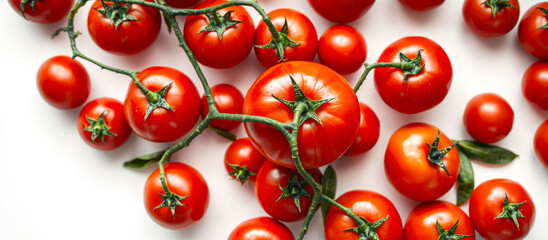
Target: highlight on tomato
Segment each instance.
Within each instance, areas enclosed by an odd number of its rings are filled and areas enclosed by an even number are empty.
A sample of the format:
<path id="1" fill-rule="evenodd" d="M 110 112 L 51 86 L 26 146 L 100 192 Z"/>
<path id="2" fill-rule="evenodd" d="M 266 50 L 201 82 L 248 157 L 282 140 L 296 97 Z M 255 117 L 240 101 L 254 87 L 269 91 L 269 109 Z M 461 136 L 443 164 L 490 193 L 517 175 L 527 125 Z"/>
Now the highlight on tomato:
<path id="1" fill-rule="evenodd" d="M 464 3 L 462 12 L 465 23 L 470 30 L 477 35 L 483 37 L 496 37 L 501 36 L 511 31 L 517 23 L 520 15 L 520 9 L 518 0 L 465 0 Z"/>
<path id="2" fill-rule="evenodd" d="M 219 84 L 210 88 L 213 99 L 215 103 L 217 109 L 220 113 L 241 114 L 242 112 L 244 98 L 241 92 L 237 88 L 232 85 L 228 84 Z M 224 120 L 215 120 L 210 123 L 210 126 L 219 129 L 228 131 L 236 128 L 242 123 L 238 121 Z M 202 98 L 202 110 L 201 115 L 204 120 L 209 111 L 209 107 L 205 94 Z"/>
<path id="3" fill-rule="evenodd" d="M 68 14 L 75 1 L 73 0 L 42 0 L 36 1 L 8 0 L 10 5 L 19 15 L 23 17 L 27 20 L 32 22 L 41 23 L 52 23 L 57 22 L 65 18 Z"/>
<path id="4" fill-rule="evenodd" d="M 428 11 L 433 9 L 441 5 L 445 0 L 398 0 L 401 5 L 411 10 L 416 11 Z"/>
<path id="5" fill-rule="evenodd" d="M 236 226 L 229 236 L 228 240 L 288 240 L 294 240 L 291 230 L 287 226 L 275 219 L 270 217 L 257 217 L 245 221 Z"/>
<path id="6" fill-rule="evenodd" d="M 254 183 L 258 172 L 260 168 L 265 161 L 265 157 L 256 149 L 248 138 L 240 138 L 231 143 L 225 152 L 224 161 L 225 168 L 230 176 L 234 179 L 238 181 L 243 185 L 245 183 Z"/>
<path id="7" fill-rule="evenodd" d="M 320 63 L 321 63 L 331 68 L 341 74 L 350 74 L 358 70 L 362 65 L 365 62 L 367 51 L 365 39 L 361 33 L 353 27 L 349 25 L 334 25 L 326 30 L 319 39 L 318 55 Z"/>
<path id="8" fill-rule="evenodd" d="M 548 61 L 539 60 L 528 67 L 522 78 L 522 92 L 525 98 L 533 105 L 543 110 L 548 110 Z"/>
<path id="9" fill-rule="evenodd" d="M 504 98 L 494 93 L 484 93 L 475 96 L 467 103 L 463 117 L 463 121 L 465 128 L 472 138 L 484 143 L 493 143 L 501 140 L 509 134 L 513 125 L 514 113 L 511 107 Z"/>
<path id="10" fill-rule="evenodd" d="M 350 147 L 344 154 L 346 156 L 353 156 L 361 154 L 366 152 L 373 148 L 377 142 L 380 135 L 380 121 L 375 113 L 369 106 L 364 103 L 360 102 L 360 123 L 357 135 L 353 143 Z"/>
<path id="11" fill-rule="evenodd" d="M 358 19 L 364 15 L 374 4 L 375 0 L 308 0 L 309 3 L 314 10 L 320 15 L 326 19 L 333 22 L 340 23 L 347 23 L 352 22 Z"/>
<path id="12" fill-rule="evenodd" d="M 540 2 L 529 8 L 522 17 L 518 29 L 518 35 L 520 43 L 523 49 L 531 55 L 540 59 L 548 59 L 548 2 Z"/>

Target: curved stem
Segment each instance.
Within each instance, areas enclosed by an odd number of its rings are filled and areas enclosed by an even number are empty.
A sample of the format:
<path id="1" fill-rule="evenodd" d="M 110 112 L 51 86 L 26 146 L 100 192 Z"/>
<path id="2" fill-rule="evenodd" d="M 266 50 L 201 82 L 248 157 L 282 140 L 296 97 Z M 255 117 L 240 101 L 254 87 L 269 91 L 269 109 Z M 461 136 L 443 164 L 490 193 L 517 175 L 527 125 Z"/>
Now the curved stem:
<path id="1" fill-rule="evenodd" d="M 412 63 L 404 62 L 391 62 L 387 63 L 383 62 L 378 62 L 380 63 L 376 63 L 370 64 L 364 63 L 365 69 L 364 71 L 358 80 L 354 88 L 354 92 L 357 92 L 363 83 L 365 79 L 371 70 L 372 70 L 379 67 L 390 67 L 402 69 L 404 71 L 413 69 L 414 65 Z"/>

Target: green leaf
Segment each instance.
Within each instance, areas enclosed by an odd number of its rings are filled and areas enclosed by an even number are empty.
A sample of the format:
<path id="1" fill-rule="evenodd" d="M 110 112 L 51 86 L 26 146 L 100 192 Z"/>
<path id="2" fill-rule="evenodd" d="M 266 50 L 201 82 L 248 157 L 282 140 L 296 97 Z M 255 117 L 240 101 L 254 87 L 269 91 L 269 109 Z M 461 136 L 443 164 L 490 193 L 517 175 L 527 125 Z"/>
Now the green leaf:
<path id="1" fill-rule="evenodd" d="M 461 150 L 471 159 L 475 160 L 489 164 L 505 164 L 510 162 L 514 160 L 518 155 L 509 150 L 499 147 L 475 141 L 469 140 L 460 140 L 458 143 L 459 150 Z"/>
<path id="2" fill-rule="evenodd" d="M 148 165 L 152 163 L 160 161 L 160 160 L 164 154 L 165 150 L 164 150 L 157 152 L 140 156 L 124 163 L 123 166 L 125 167 L 137 169 L 143 168 Z"/>
<path id="3" fill-rule="evenodd" d="M 328 197 L 333 198 L 334 198 L 336 192 L 337 180 L 336 173 L 331 165 L 329 165 L 324 172 L 322 178 L 321 182 L 322 186 L 322 194 Z M 326 201 L 321 202 L 321 207 L 322 215 L 325 223 L 326 216 L 329 209 L 331 205 L 332 204 Z"/>
<path id="4" fill-rule="evenodd" d="M 459 154 L 460 162 L 460 168 L 459 173 L 457 179 L 457 205 L 461 206 L 460 205 L 464 203 L 469 199 L 472 192 L 474 188 L 474 174 L 470 159 L 468 157 L 461 148 L 457 144 L 457 149 Z"/>
<path id="5" fill-rule="evenodd" d="M 226 130 L 221 129 L 209 126 L 210 129 L 214 131 L 215 131 L 216 134 L 226 139 L 231 141 L 235 141 L 236 140 L 236 136 L 232 133 Z"/>

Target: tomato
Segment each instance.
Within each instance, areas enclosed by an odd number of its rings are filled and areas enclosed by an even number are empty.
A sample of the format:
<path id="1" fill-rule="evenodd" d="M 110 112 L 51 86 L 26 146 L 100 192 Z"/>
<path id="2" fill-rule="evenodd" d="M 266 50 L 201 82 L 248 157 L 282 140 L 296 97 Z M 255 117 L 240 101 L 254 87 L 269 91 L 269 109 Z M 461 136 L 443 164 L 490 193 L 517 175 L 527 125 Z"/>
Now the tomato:
<path id="1" fill-rule="evenodd" d="M 411 123 L 400 128 L 393 133 L 389 141 L 386 149 L 384 161 L 385 173 L 390 183 L 402 194 L 411 199 L 418 201 L 429 201 L 437 199 L 449 191 L 456 181 L 459 172 L 460 160 L 457 150 L 449 148 L 449 150 L 444 156 L 442 153 L 444 149 L 452 146 L 452 142 L 447 136 L 432 125 L 421 123 Z M 439 141 L 436 147 L 436 140 L 439 132 Z M 429 153 L 431 151 L 440 150 L 436 153 Z M 446 170 L 441 166 L 445 166 Z"/>
<path id="2" fill-rule="evenodd" d="M 15 11 L 26 19 L 33 22 L 40 23 L 52 23 L 57 22 L 66 17 L 74 4 L 74 0 L 30 0 L 26 3 L 22 3 L 24 4 L 23 12 L 21 9 L 21 4 L 22 0 L 9 0 L 8 2 Z M 34 2 L 34 9 L 31 7 Z"/>
<path id="3" fill-rule="evenodd" d="M 355 215 L 365 219 L 369 223 L 381 223 L 380 227 L 369 226 L 368 231 L 361 233 L 366 235 L 370 234 L 367 239 L 393 240 L 401 240 L 403 231 L 402 221 L 396 208 L 390 200 L 378 193 L 364 190 L 355 190 L 344 193 L 335 200 L 345 207 L 350 208 Z M 346 240 L 358 239 L 359 234 L 349 229 L 357 228 L 355 221 L 348 216 L 341 210 L 335 206 L 331 206 L 325 218 L 325 239 L 329 240 L 348 239 Z"/>
<path id="4" fill-rule="evenodd" d="M 244 100 L 242 93 L 238 89 L 231 85 L 227 84 L 219 84 L 211 88 L 211 92 L 217 108 L 220 113 L 241 114 Z M 230 130 L 234 129 L 240 125 L 240 121 L 224 120 L 215 120 L 210 123 L 210 127 L 213 127 L 224 130 Z M 205 94 L 202 98 L 202 118 L 205 118 L 209 111 L 209 107 Z"/>
<path id="5" fill-rule="evenodd" d="M 384 102 L 393 109 L 399 112 L 410 114 L 421 112 L 429 109 L 437 105 L 444 99 L 448 92 L 452 81 L 452 68 L 450 60 L 444 50 L 436 42 L 424 37 L 405 37 L 393 43 L 386 48 L 381 55 L 378 62 L 402 62 L 399 51 L 410 59 L 414 59 L 420 51 L 421 61 L 420 65 L 425 67 L 418 74 L 408 76 L 404 80 L 404 73 L 401 69 L 389 67 L 377 68 L 374 75 L 376 88 Z"/>
<path id="6" fill-rule="evenodd" d="M 240 138 L 230 144 L 228 148 L 225 153 L 224 161 L 225 165 L 225 168 L 231 177 L 241 182 L 242 184 L 246 182 L 252 183 L 255 182 L 256 176 L 261 166 L 265 162 L 265 157 L 261 155 L 259 151 L 257 151 L 248 138 Z"/>
<path id="7" fill-rule="evenodd" d="M 433 9 L 441 5 L 445 0 L 398 0 L 402 6 L 415 11 L 428 11 Z"/>
<path id="8" fill-rule="evenodd" d="M 216 68 L 230 68 L 242 62 L 249 54 L 252 48 L 254 40 L 255 29 L 252 18 L 243 7 L 233 6 L 217 11 L 219 22 L 214 21 L 213 16 L 199 15 L 191 15 L 187 17 L 184 25 L 183 32 L 184 39 L 190 49 L 193 53 L 197 61 L 206 66 Z M 208 0 L 194 7 L 200 9 L 215 6 L 227 2 L 223 0 Z M 219 36 L 217 30 L 221 31 L 225 26 L 226 30 Z M 212 28 L 208 31 L 200 32 L 208 27 Z M 229 19 L 224 18 L 229 16 Z M 230 27 L 226 28 L 227 24 Z"/>
<path id="9" fill-rule="evenodd" d="M 525 98 L 531 103 L 535 106 L 543 110 L 548 110 L 548 61 L 538 61 L 529 66 L 529 67 L 524 74 L 522 80 L 522 92 Z"/>
<path id="10" fill-rule="evenodd" d="M 544 166 L 548 168 L 548 120 L 545 120 L 537 129 L 534 138 L 534 147 L 537 158 L 544 164 Z"/>
<path id="11" fill-rule="evenodd" d="M 176 8 L 188 8 L 194 5 L 199 2 L 201 1 L 199 0 L 163 0 L 170 6 Z"/>
<path id="12" fill-rule="evenodd" d="M 322 124 L 313 119 L 307 119 L 300 127 L 298 133 L 298 148 L 301 162 L 305 168 L 309 169 L 329 164 L 339 158 L 350 146 L 353 142 L 357 133 L 360 120 L 359 103 L 351 87 L 343 77 L 334 71 L 320 64 L 311 62 L 292 61 L 279 64 L 267 70 L 261 74 L 248 91 L 244 101 L 243 113 L 247 114 L 267 117 L 288 124 L 292 122 L 294 114 L 290 108 L 274 97 L 288 101 L 296 101 L 291 79 L 293 78 L 306 97 L 312 100 L 331 100 L 318 107 L 315 111 Z M 295 168 L 288 142 L 285 136 L 277 130 L 265 124 L 246 122 L 244 126 L 248 136 L 253 143 L 265 157 L 279 165 L 290 168 Z"/>
<path id="13" fill-rule="evenodd" d="M 277 220 L 273 218 L 267 217 L 257 217 L 245 221 L 239 224 L 231 233 L 228 238 L 228 240 L 294 240 L 292 233 L 287 226 Z"/>
<path id="14" fill-rule="evenodd" d="M 90 35 L 94 42 L 102 49 L 108 52 L 121 55 L 131 55 L 141 52 L 150 46 L 158 36 L 161 26 L 161 16 L 159 10 L 133 3 L 127 12 L 116 8 L 123 8 L 117 4 L 113 6 L 113 2 L 104 2 L 108 7 L 106 11 L 102 1 L 95 1 L 92 6 L 89 12 L 87 24 Z M 114 19 L 109 19 L 99 11 L 104 11 L 108 14 L 112 14 Z M 130 18 L 129 21 L 124 19 Z M 131 20 L 132 17 L 136 20 Z"/>
<path id="15" fill-rule="evenodd" d="M 145 208 L 148 214 L 155 222 L 163 227 L 171 229 L 183 229 L 191 226 L 201 219 L 204 215 L 208 207 L 209 201 L 209 190 L 206 182 L 200 173 L 189 165 L 177 162 L 165 164 L 164 169 L 166 176 L 166 180 L 169 190 L 174 193 L 183 198 L 180 202 L 182 205 L 175 206 L 174 216 L 169 207 L 154 208 L 161 205 L 165 201 L 160 194 L 165 194 L 160 178 L 160 172 L 158 168 L 150 175 L 145 184 L 144 193 L 144 200 Z"/>
<path id="16" fill-rule="evenodd" d="M 290 9 L 278 9 L 268 13 L 268 16 L 278 31 L 281 31 L 286 21 L 288 28 L 287 36 L 299 46 L 286 47 L 284 51 L 283 61 L 313 61 L 316 55 L 318 44 L 318 40 L 317 33 L 313 24 L 303 13 Z M 271 34 L 266 24 L 262 21 L 258 24 L 255 36 L 255 46 L 254 51 L 257 58 L 264 67 L 268 68 L 280 62 L 280 58 L 276 54 L 276 49 L 264 49 L 257 47 L 268 44 L 272 39 Z"/>
<path id="17" fill-rule="evenodd" d="M 533 6 L 526 11 L 522 18 L 518 27 L 518 34 L 520 43 L 523 49 L 531 55 L 537 58 L 544 59 L 548 59 L 548 17 L 540 8 L 544 9 L 548 9 L 548 2 L 542 2 Z"/>
<path id="18" fill-rule="evenodd" d="M 471 221 L 464 211 L 454 204 L 444 201 L 433 201 L 419 204 L 411 211 L 406 221 L 404 228 L 404 239 L 458 239 L 470 240 L 475 239 L 473 226 Z M 456 229 L 452 229 L 455 225 Z"/>
<path id="19" fill-rule="evenodd" d="M 256 177 L 255 188 L 255 196 L 266 213 L 275 218 L 282 221 L 291 222 L 301 220 L 305 218 L 311 205 L 312 199 L 314 192 L 312 186 L 307 183 L 295 170 L 279 166 L 269 161 L 265 161 L 260 168 Z M 321 183 L 322 174 L 319 169 L 316 168 L 307 170 L 313 177 L 316 182 Z M 300 208 L 296 206 L 295 201 L 299 202 Z M 282 194 L 288 194 L 282 197 Z"/>
<path id="20" fill-rule="evenodd" d="M 112 98 L 104 97 L 102 98 L 98 98 L 86 104 L 81 110 L 78 117 L 77 122 L 78 131 L 83 140 L 89 145 L 100 150 L 111 150 L 120 146 L 126 142 L 131 133 L 131 129 L 127 123 L 124 113 L 124 108 L 121 102 Z"/>
<path id="21" fill-rule="evenodd" d="M 477 35 L 483 37 L 497 37 L 505 34 L 512 30 L 517 23 L 519 18 L 520 9 L 518 0 L 511 0 L 507 1 L 510 6 L 501 3 L 497 0 L 465 0 L 463 7 L 463 17 L 469 29 Z"/>
<path id="22" fill-rule="evenodd" d="M 77 107 L 83 104 L 88 98 L 90 91 L 90 83 L 88 74 L 84 67 L 81 63 L 66 56 L 56 56 L 45 61 L 40 67 L 37 73 L 37 87 L 43 99 L 52 106 L 59 109 L 69 109 Z"/>
<path id="23" fill-rule="evenodd" d="M 502 139 L 508 135 L 511 130 L 513 125 L 514 113 L 510 105 L 503 98 L 496 94 L 492 93 L 484 93 L 476 96 L 469 101 L 464 111 L 463 122 L 465 127 L 470 136 L 479 141 L 485 143 L 493 143 Z"/>
<path id="24" fill-rule="evenodd" d="M 158 92 L 172 83 L 167 92 L 165 99 L 173 111 L 160 107 L 155 109 L 145 118 L 149 104 L 147 97 L 135 84 L 130 83 L 124 104 L 124 110 L 127 121 L 134 132 L 140 137 L 147 140 L 155 142 L 166 142 L 175 140 L 183 136 L 194 127 L 200 115 L 201 107 L 201 100 L 197 90 L 193 83 L 187 76 L 175 69 L 164 67 L 151 67 L 140 72 L 137 76 L 141 83 L 152 92 Z"/>
<path id="25" fill-rule="evenodd" d="M 308 0 L 309 3 L 316 12 L 323 17 L 330 21 L 338 23 L 347 23 L 352 22 L 356 20 L 365 14 L 372 6 L 375 0 Z"/>
<path id="26" fill-rule="evenodd" d="M 380 122 L 378 118 L 372 109 L 367 105 L 361 102 L 360 103 L 360 123 L 357 135 L 353 143 L 344 155 L 349 156 L 357 155 L 365 152 L 371 149 L 376 143 L 379 137 L 380 133 Z"/>
<path id="27" fill-rule="evenodd" d="M 319 40 L 318 54 L 320 62 L 341 74 L 349 74 L 358 70 L 366 60 L 366 43 L 361 33 L 351 26 L 347 25 L 335 25 L 326 30 Z"/>
<path id="28" fill-rule="evenodd" d="M 480 235 L 488 239 L 496 239 L 500 240 L 519 239 L 525 238 L 533 226 L 535 218 L 535 207 L 530 195 L 527 192 L 519 183 L 506 179 L 493 179 L 482 183 L 473 190 L 470 199 L 469 209 L 470 217 L 475 228 Z M 517 214 L 516 222 L 507 215 Z M 508 208 L 504 209 L 506 205 Z"/>

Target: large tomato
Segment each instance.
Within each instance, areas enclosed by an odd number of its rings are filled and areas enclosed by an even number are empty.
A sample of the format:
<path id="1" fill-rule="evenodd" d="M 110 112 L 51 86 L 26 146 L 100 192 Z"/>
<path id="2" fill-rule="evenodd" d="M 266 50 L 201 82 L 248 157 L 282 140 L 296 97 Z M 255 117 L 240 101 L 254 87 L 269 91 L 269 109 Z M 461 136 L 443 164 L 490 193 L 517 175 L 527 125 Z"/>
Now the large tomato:
<path id="1" fill-rule="evenodd" d="M 538 61 L 529 66 L 529 67 L 524 74 L 522 80 L 522 92 L 524 96 L 529 102 L 543 110 L 548 110 L 548 61 Z"/>
<path id="2" fill-rule="evenodd" d="M 475 235 L 474 228 L 470 219 L 463 210 L 454 204 L 443 201 L 433 201 L 419 204 L 412 210 L 407 219 L 404 228 L 404 239 L 458 239 L 471 240 L 475 239 Z M 457 228 L 453 229 L 454 225 Z"/>
<path id="3" fill-rule="evenodd" d="M 462 12 L 465 22 L 470 30 L 476 34 L 483 37 L 497 37 L 505 34 L 512 30 L 518 21 L 520 10 L 518 0 L 511 0 L 507 1 L 510 6 L 500 3 L 496 0 L 465 0 L 464 3 Z"/>
<path id="4" fill-rule="evenodd" d="M 400 4 L 409 9 L 416 11 L 427 11 L 435 8 L 442 4 L 445 0 L 399 0 Z"/>
<path id="5" fill-rule="evenodd" d="M 484 143 L 493 143 L 499 141 L 509 134 L 513 125 L 514 113 L 510 105 L 503 98 L 496 94 L 492 93 L 483 93 L 472 98 L 467 105 L 463 117 L 463 123 L 468 133 L 475 139 Z"/>
<path id="6" fill-rule="evenodd" d="M 243 103 L 244 99 L 242 93 L 235 87 L 229 84 L 219 84 L 211 87 L 211 93 L 217 109 L 220 113 L 240 114 L 242 113 Z M 210 127 L 213 127 L 224 130 L 230 130 L 234 129 L 239 126 L 241 122 L 237 121 L 229 120 L 215 120 L 210 123 Z M 209 107 L 205 94 L 202 98 L 202 118 L 205 118 L 209 111 Z"/>
<path id="7" fill-rule="evenodd" d="M 420 52 L 421 59 L 420 65 L 425 67 L 415 75 L 408 75 L 404 80 L 404 73 L 400 68 L 386 67 L 377 68 L 374 75 L 375 79 L 375 86 L 381 97 L 386 104 L 392 108 L 400 112 L 409 114 L 421 112 L 431 108 L 438 104 L 444 99 L 448 92 L 452 81 L 452 68 L 450 60 L 444 50 L 436 42 L 424 37 L 405 37 L 393 43 L 386 48 L 381 55 L 378 62 L 402 62 L 400 52 L 410 59 L 415 59 Z"/>
<path id="8" fill-rule="evenodd" d="M 230 176 L 243 184 L 247 182 L 251 183 L 255 182 L 256 176 L 260 168 L 266 159 L 257 151 L 248 138 L 240 138 L 230 144 L 225 153 L 224 160 L 225 168 Z"/>
<path id="9" fill-rule="evenodd" d="M 548 168 L 548 120 L 545 120 L 537 129 L 534 138 L 534 147 L 536 155 L 540 162 L 544 164 L 544 166 Z"/>
<path id="10" fill-rule="evenodd" d="M 21 0 L 9 0 L 8 2 L 15 11 L 26 19 L 33 22 L 40 23 L 51 23 L 59 21 L 67 16 L 71 8 L 74 4 L 74 0 L 30 0 L 26 3 L 24 3 L 23 10 L 22 12 L 21 7 Z M 34 10 L 31 6 L 34 2 Z"/>
<path id="11" fill-rule="evenodd" d="M 362 16 L 371 8 L 375 1 L 376 0 L 308 0 L 309 3 L 316 12 L 323 17 L 330 21 L 340 23 L 348 23 L 356 20 Z"/>
<path id="12" fill-rule="evenodd" d="M 360 123 L 358 133 L 353 143 L 350 148 L 346 151 L 344 155 L 348 156 L 352 156 L 360 154 L 365 152 L 373 148 L 377 141 L 380 135 L 380 122 L 377 116 L 373 110 L 369 106 L 364 103 L 360 102 Z"/>
<path id="13" fill-rule="evenodd" d="M 346 25 L 336 25 L 327 29 L 321 37 L 320 36 L 318 51 L 318 56 L 321 63 L 331 68 L 341 74 L 349 74 L 358 70 L 366 60 L 366 43 L 362 34 L 352 26 Z"/>
<path id="14" fill-rule="evenodd" d="M 526 11 L 522 18 L 518 27 L 518 34 L 520 43 L 524 50 L 533 56 L 542 59 L 548 59 L 548 17 L 540 8 L 544 9 L 548 9 L 548 2 L 542 2 L 533 6 Z"/>
<path id="15" fill-rule="evenodd" d="M 292 233 L 287 226 L 277 220 L 273 218 L 267 217 L 257 217 L 245 221 L 239 224 L 231 233 L 228 238 L 228 240 L 294 240 Z"/>
<path id="16" fill-rule="evenodd" d="M 360 120 L 360 113 L 358 100 L 352 88 L 342 76 L 321 64 L 310 62 L 293 61 L 279 64 L 267 70 L 261 74 L 249 90 L 244 100 L 243 114 L 263 116 L 288 124 L 292 122 L 294 117 L 293 110 L 274 97 L 288 101 L 296 101 L 291 79 L 294 79 L 306 98 L 317 101 L 332 99 L 315 109 L 309 108 L 310 115 L 314 110 L 321 121 L 320 123 L 313 119 L 307 119 L 300 127 L 298 133 L 298 148 L 301 162 L 305 168 L 315 168 L 331 163 L 340 157 L 350 146 L 353 142 L 357 133 Z M 253 143 L 264 156 L 277 164 L 290 168 L 295 168 L 288 142 L 282 133 L 270 126 L 259 123 L 245 122 L 244 126 L 249 137 Z"/>

